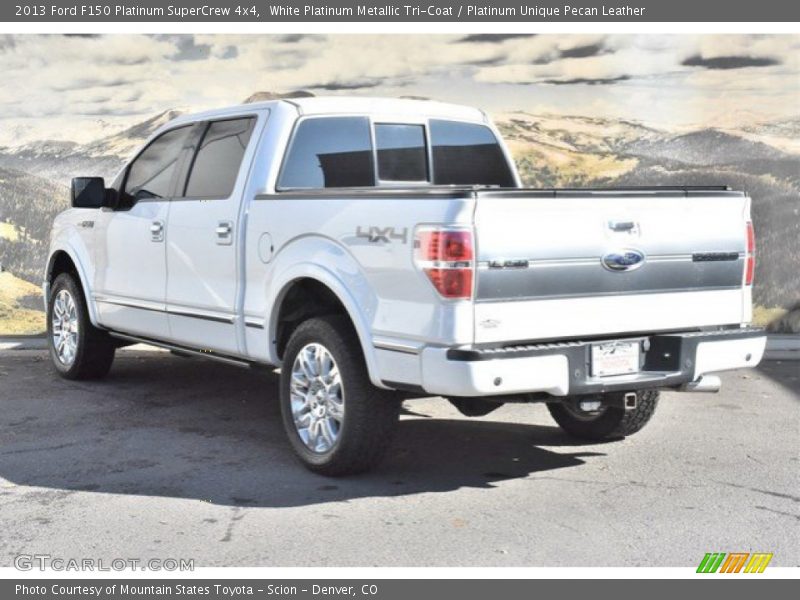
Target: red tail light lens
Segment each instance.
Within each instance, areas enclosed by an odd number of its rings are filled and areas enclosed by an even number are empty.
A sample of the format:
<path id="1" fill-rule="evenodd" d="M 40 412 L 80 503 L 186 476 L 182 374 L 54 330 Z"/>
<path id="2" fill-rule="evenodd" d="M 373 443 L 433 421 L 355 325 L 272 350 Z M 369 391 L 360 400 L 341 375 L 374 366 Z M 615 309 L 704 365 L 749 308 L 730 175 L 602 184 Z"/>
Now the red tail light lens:
<path id="1" fill-rule="evenodd" d="M 472 232 L 466 229 L 425 228 L 417 231 L 415 242 L 415 260 L 417 264 L 427 276 L 437 291 L 442 297 L 450 299 L 468 299 L 472 297 L 473 280 L 474 252 Z"/>
<path id="2" fill-rule="evenodd" d="M 748 221 L 746 225 L 746 246 L 745 269 L 745 285 L 749 286 L 753 284 L 755 265 L 755 236 L 752 222 Z"/>
<path id="3" fill-rule="evenodd" d="M 441 269 L 433 268 L 424 270 L 436 289 L 443 297 L 450 299 L 470 299 L 472 292 L 472 273 L 471 269 Z"/>

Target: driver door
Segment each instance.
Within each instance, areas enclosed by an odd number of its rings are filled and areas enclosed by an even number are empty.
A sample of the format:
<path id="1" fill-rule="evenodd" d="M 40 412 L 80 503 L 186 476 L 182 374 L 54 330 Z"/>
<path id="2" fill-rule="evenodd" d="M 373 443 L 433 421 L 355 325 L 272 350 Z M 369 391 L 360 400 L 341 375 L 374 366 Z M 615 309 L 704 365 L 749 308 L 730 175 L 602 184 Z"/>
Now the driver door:
<path id="1" fill-rule="evenodd" d="M 179 167 L 186 154 L 185 148 L 193 130 L 193 125 L 187 125 L 164 132 L 153 140 L 128 166 L 122 181 L 119 204 L 115 209 L 104 209 L 97 220 L 98 236 L 95 279 L 95 296 L 100 324 L 110 329 L 156 339 L 170 338 L 166 306 L 166 227 L 170 199 L 174 193 Z"/>

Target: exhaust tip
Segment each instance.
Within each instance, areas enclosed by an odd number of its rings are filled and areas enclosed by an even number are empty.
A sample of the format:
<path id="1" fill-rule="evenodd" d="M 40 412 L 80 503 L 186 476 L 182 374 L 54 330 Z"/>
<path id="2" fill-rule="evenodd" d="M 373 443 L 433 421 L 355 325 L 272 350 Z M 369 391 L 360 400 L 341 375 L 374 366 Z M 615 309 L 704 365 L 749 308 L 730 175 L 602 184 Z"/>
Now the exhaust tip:
<path id="1" fill-rule="evenodd" d="M 712 393 L 718 392 L 721 388 L 721 381 L 719 377 L 714 375 L 703 375 L 695 380 L 680 387 L 681 391 L 693 392 Z"/>

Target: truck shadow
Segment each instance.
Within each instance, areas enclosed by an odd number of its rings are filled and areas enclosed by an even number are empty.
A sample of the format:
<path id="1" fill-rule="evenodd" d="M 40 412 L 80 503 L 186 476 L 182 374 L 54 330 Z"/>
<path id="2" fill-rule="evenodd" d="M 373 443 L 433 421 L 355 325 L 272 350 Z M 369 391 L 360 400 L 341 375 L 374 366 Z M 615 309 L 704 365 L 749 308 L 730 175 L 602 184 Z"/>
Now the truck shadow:
<path id="1" fill-rule="evenodd" d="M 800 400 L 800 362 L 796 358 L 792 360 L 765 360 L 761 362 L 755 371 L 760 375 L 769 379 L 792 393 L 793 396 L 796 400 Z"/>
<path id="2" fill-rule="evenodd" d="M 496 422 L 489 417 L 479 420 L 424 418 L 412 403 L 402 419 L 388 459 L 373 473 L 345 479 L 329 479 L 309 473 L 294 459 L 283 431 L 277 399 L 277 376 L 270 372 L 242 369 L 155 352 L 139 353 L 123 352 L 104 382 L 65 382 L 54 375 L 46 361 L 16 358 L 10 363 L 4 360 L 5 380 L 11 395 L 0 400 L 0 476 L 17 485 L 73 491 L 196 499 L 222 505 L 273 507 L 314 505 L 366 497 L 388 497 L 457 490 L 464 487 L 491 488 L 500 482 L 584 464 L 586 458 L 603 454 L 584 451 L 556 427 Z M 554 451 L 544 447 L 571 447 Z"/>

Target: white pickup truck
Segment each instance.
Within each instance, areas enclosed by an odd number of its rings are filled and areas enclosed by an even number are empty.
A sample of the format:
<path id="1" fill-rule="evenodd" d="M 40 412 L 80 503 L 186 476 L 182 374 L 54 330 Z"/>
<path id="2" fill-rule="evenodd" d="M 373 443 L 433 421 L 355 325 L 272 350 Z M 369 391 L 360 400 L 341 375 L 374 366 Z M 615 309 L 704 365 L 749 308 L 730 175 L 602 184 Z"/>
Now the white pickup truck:
<path id="1" fill-rule="evenodd" d="M 385 453 L 404 397 L 443 396 L 467 416 L 483 415 L 507 402 L 545 402 L 557 423 L 572 435 L 594 439 L 627 436 L 642 428 L 654 412 L 660 389 L 718 391 L 720 380 L 710 372 L 758 365 L 767 342 L 763 331 L 749 327 L 755 248 L 748 196 L 725 188 L 523 189 L 508 151 L 485 113 L 471 108 L 424 101 L 356 98 L 309 98 L 258 103 L 180 117 L 159 129 L 107 188 L 102 178 L 76 178 L 72 185 L 72 207 L 55 218 L 44 285 L 52 360 L 60 375 L 74 379 L 100 378 L 109 372 L 117 346 L 142 342 L 241 365 L 281 365 L 280 398 L 284 424 L 293 449 L 307 467 L 322 474 L 341 475 L 370 469 Z"/>

